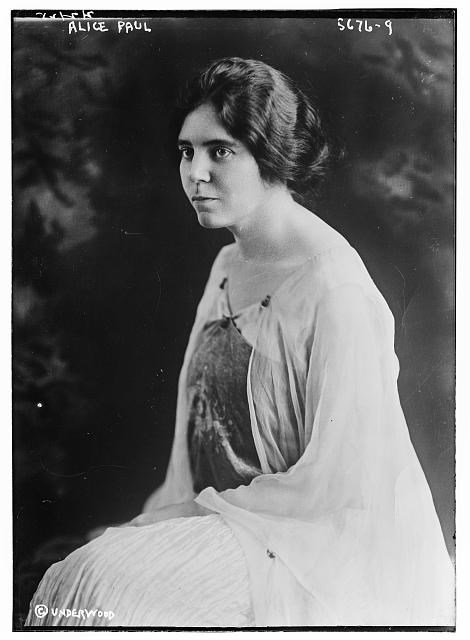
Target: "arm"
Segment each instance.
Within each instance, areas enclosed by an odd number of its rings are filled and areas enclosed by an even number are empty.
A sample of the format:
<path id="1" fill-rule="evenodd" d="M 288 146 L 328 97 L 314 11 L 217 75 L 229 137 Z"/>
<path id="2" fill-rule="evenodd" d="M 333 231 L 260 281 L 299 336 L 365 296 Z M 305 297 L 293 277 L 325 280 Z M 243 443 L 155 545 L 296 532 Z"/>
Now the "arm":
<path id="1" fill-rule="evenodd" d="M 252 577 L 255 582 L 271 553 L 282 561 L 265 570 L 270 582 L 278 574 L 276 598 L 287 599 L 287 610 L 294 608 L 308 592 L 303 620 L 312 623 L 357 625 L 425 624 L 448 619 L 448 598 L 451 594 L 452 569 L 428 485 L 412 445 L 399 401 L 397 386 L 398 367 L 394 349 L 393 319 L 383 300 L 374 291 L 352 283 L 334 287 L 315 305 L 306 354 L 308 369 L 303 384 L 303 398 L 297 390 L 296 366 L 301 367 L 302 354 L 288 343 L 277 329 L 268 338 L 264 351 L 281 339 L 288 367 L 289 386 L 272 383 L 268 392 L 274 395 L 274 406 L 287 401 L 285 397 L 276 395 L 276 388 L 287 388 L 293 402 L 300 406 L 304 400 L 304 419 L 298 421 L 299 438 L 304 439 L 305 448 L 299 460 L 286 471 L 258 476 L 250 484 L 219 493 L 209 487 L 196 498 L 200 504 L 218 511 L 238 528 L 247 555 L 251 553 Z M 286 595 L 282 567 L 287 567 L 301 588 Z M 271 414 L 258 405 L 257 414 L 261 433 L 269 433 Z M 254 396 L 258 382 L 265 387 L 271 381 L 260 366 L 251 373 Z M 267 587 L 263 583 L 257 590 L 261 594 Z M 259 541 L 256 554 L 250 552 Z"/>

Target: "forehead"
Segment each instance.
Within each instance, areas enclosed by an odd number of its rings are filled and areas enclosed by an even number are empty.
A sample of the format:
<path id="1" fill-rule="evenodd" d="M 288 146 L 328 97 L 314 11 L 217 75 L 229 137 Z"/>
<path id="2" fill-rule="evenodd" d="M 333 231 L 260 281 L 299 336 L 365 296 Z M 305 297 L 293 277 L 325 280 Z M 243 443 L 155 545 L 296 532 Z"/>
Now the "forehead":
<path id="1" fill-rule="evenodd" d="M 194 144 L 201 144 L 210 139 L 221 139 L 234 140 L 233 136 L 229 133 L 223 125 L 213 105 L 209 103 L 204 103 L 188 114 L 185 119 L 179 134 L 179 139 L 189 140 Z"/>

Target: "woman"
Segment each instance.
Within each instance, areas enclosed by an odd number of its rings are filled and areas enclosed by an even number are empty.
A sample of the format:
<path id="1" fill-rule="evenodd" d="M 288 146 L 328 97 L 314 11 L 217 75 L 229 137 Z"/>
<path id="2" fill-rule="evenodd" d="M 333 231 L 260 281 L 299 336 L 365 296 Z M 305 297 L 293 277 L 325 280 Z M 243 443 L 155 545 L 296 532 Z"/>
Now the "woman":
<path id="1" fill-rule="evenodd" d="M 304 94 L 278 71 L 259 61 L 230 58 L 217 61 L 198 76 L 184 96 L 178 140 L 181 182 L 202 227 L 230 229 L 236 242 L 223 248 L 217 256 L 196 315 L 179 380 L 175 436 L 166 481 L 145 503 L 143 513 L 125 526 L 108 528 L 104 534 L 49 568 L 32 601 L 27 624 L 105 624 L 129 626 L 453 625 L 453 570 L 426 480 L 410 440 L 397 393 L 398 362 L 394 353 L 394 319 L 356 252 L 343 237 L 298 203 L 299 197 L 317 185 L 330 153 L 317 114 Z M 54 606 L 70 610 L 90 608 L 112 611 L 113 617 L 62 616 L 49 610 Z M 48 605 L 49 612 L 40 619 L 36 613 L 39 602 Z"/>

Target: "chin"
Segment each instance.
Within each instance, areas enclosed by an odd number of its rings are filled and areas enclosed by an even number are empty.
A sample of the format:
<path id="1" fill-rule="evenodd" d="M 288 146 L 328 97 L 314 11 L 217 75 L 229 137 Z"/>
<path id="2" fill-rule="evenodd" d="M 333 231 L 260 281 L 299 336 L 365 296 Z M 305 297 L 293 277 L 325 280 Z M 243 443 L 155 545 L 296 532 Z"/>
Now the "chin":
<path id="1" fill-rule="evenodd" d="M 222 220 L 220 216 L 217 216 L 213 214 L 209 214 L 204 212 L 205 213 L 198 213 L 197 217 L 199 222 L 200 226 L 209 229 L 218 229 L 227 226 Z"/>

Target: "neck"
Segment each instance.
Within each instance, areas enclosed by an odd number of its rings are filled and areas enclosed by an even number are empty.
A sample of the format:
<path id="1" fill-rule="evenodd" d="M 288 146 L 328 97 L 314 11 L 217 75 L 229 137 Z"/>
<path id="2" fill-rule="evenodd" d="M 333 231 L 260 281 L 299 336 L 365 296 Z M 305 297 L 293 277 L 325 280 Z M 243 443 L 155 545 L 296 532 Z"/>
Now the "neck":
<path id="1" fill-rule="evenodd" d="M 248 262 L 270 262 L 285 258 L 288 253 L 293 227 L 293 219 L 298 206 L 287 189 L 283 187 L 272 187 L 267 190 L 266 197 L 250 218 L 236 225 L 229 227 L 235 239 L 241 259 Z"/>

